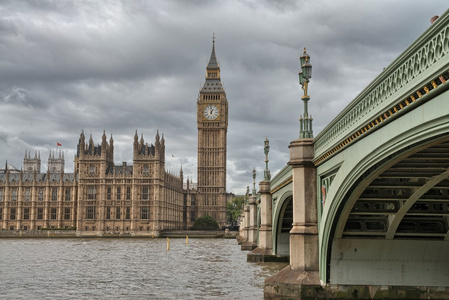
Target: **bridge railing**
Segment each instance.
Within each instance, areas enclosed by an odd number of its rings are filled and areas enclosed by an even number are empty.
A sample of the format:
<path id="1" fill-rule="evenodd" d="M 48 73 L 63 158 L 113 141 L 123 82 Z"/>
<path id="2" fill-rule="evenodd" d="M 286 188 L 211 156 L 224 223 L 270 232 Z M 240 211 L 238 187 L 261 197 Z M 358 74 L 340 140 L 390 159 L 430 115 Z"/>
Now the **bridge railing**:
<path id="1" fill-rule="evenodd" d="M 334 154 L 378 128 L 385 122 L 403 113 L 404 108 L 417 104 L 421 98 L 427 96 L 444 84 L 449 78 L 449 9 L 412 44 L 378 76 L 332 121 L 322 130 L 314 140 L 315 150 L 315 157 L 314 162 L 318 165 Z"/>
<path id="2" fill-rule="evenodd" d="M 271 179 L 270 186 L 271 193 L 274 193 L 285 185 L 292 181 L 292 170 L 291 166 L 287 164 L 287 165 L 281 170 Z"/>

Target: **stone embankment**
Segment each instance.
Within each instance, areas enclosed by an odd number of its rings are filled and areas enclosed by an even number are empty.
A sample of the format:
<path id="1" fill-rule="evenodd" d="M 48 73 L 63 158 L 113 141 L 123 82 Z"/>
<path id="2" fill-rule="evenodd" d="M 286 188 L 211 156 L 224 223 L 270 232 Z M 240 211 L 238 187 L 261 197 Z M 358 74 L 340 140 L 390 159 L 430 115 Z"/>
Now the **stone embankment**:
<path id="1" fill-rule="evenodd" d="M 179 230 L 177 231 L 161 231 L 160 233 L 160 237 L 179 238 L 184 238 L 187 236 L 190 238 L 236 238 L 238 234 L 238 231 L 207 231 L 183 230 Z"/>
<path id="2" fill-rule="evenodd" d="M 128 237 L 143 238 L 154 238 L 158 237 L 165 238 L 167 237 L 172 238 L 184 238 L 187 236 L 190 238 L 236 238 L 238 231 L 200 231 L 186 230 L 166 231 L 162 231 L 158 234 L 150 235 L 133 234 L 132 232 L 108 233 L 101 234 L 93 232 L 91 236 L 86 234 L 80 235 L 74 230 L 0 230 L 0 238 L 71 238 L 80 237 L 84 238 L 93 237 L 97 238 L 101 237 L 116 238 Z"/>
<path id="3" fill-rule="evenodd" d="M 62 237 L 60 238 L 76 237 L 76 230 L 26 230 L 28 231 L 20 230 L 0 230 L 0 238 L 51 238 Z"/>

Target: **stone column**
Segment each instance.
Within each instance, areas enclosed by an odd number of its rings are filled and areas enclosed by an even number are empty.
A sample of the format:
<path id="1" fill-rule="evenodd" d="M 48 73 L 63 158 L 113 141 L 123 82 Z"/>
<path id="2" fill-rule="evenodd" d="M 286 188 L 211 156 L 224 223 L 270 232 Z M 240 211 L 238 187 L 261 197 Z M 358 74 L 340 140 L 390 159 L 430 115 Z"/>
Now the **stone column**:
<path id="1" fill-rule="evenodd" d="M 300 298 L 306 295 L 313 295 L 320 289 L 319 266 L 318 231 L 317 221 L 316 172 L 316 168 L 312 162 L 314 155 L 313 139 L 298 139 L 291 142 L 289 146 L 290 150 L 290 160 L 288 164 L 292 166 L 293 186 L 293 224 L 290 234 L 290 265 L 265 281 L 264 296 L 267 299 L 283 297 L 290 298 Z"/>
<path id="2" fill-rule="evenodd" d="M 270 180 L 266 180 L 259 183 L 260 204 L 261 218 L 261 224 L 259 230 L 259 238 L 258 247 L 248 254 L 247 261 L 256 262 L 260 262 L 277 261 L 272 252 L 272 197 L 270 193 Z"/>
<path id="3" fill-rule="evenodd" d="M 3 212 L 2 221 L 3 219 L 2 225 L 2 229 L 6 230 L 7 228 L 9 231 L 8 223 L 9 213 L 10 197 L 9 178 L 9 172 L 6 167 L 6 178 L 4 191 L 3 198 Z"/>
<path id="4" fill-rule="evenodd" d="M 43 225 L 44 223 L 43 227 L 49 229 L 50 227 L 50 203 L 51 193 L 51 189 L 49 185 L 49 172 L 47 172 L 47 177 L 46 175 L 47 180 L 46 187 L 45 185 L 44 200 L 43 219 L 44 220 Z"/>
<path id="5" fill-rule="evenodd" d="M 57 212 L 57 228 L 63 228 L 64 216 L 64 204 L 63 206 L 64 201 L 65 191 L 63 177 L 63 170 L 60 174 L 60 181 L 58 189 L 57 198 L 58 203 Z"/>
<path id="6" fill-rule="evenodd" d="M 79 236 L 81 235 L 83 230 L 84 230 L 83 225 L 83 217 L 82 219 L 83 214 L 83 210 L 84 202 L 82 199 L 82 195 L 84 195 L 84 192 L 85 186 L 79 183 L 78 188 L 78 192 L 76 195 L 77 199 L 75 201 L 77 202 L 76 213 L 76 221 L 75 219 L 76 225 L 76 235 Z"/>
<path id="7" fill-rule="evenodd" d="M 259 248 L 264 249 L 267 254 L 272 254 L 272 196 L 270 193 L 270 181 L 261 181 L 259 184 L 260 201 L 261 213 L 261 225 L 259 231 Z"/>
<path id="8" fill-rule="evenodd" d="M 103 236 L 105 231 L 105 220 L 106 202 L 107 188 L 105 184 L 106 181 L 104 177 L 100 179 L 99 191 L 100 189 L 100 195 L 96 195 L 100 197 L 101 198 L 97 200 L 97 220 L 95 223 L 96 229 L 94 234 L 98 236 Z M 102 170 L 101 176 L 104 176 L 105 173 L 103 163 L 101 168 Z"/>
<path id="9" fill-rule="evenodd" d="M 244 212 L 243 210 L 240 217 L 239 226 L 239 236 L 237 237 L 238 243 L 239 245 L 243 244 L 246 240 L 245 234 L 244 221 Z"/>
<path id="10" fill-rule="evenodd" d="M 307 272 L 308 282 L 313 282 L 319 285 L 318 240 L 318 231 L 316 183 L 316 168 L 312 162 L 314 155 L 313 139 L 299 139 L 291 142 L 290 147 L 290 159 L 289 163 L 292 167 L 293 185 L 293 226 L 290 232 L 290 261 L 291 269 Z"/>
<path id="11" fill-rule="evenodd" d="M 248 240 L 249 222 L 249 205 L 245 205 L 244 208 L 244 212 L 243 227 L 244 225 L 243 232 L 243 243 L 241 247 L 241 250 L 246 250 L 244 247 Z"/>
<path id="12" fill-rule="evenodd" d="M 134 213 L 137 205 L 137 197 L 140 192 L 139 189 L 140 189 L 140 185 L 138 186 L 136 185 L 137 181 L 136 179 L 133 179 L 133 183 L 131 189 L 131 201 L 128 201 L 131 203 L 130 212 L 130 228 L 131 235 L 135 235 L 135 233 L 137 230 L 136 225 L 136 221 Z M 125 206 L 125 218 L 126 216 L 126 210 L 127 208 Z M 134 175 L 137 176 L 137 175 L 138 174 Z"/>
<path id="13" fill-rule="evenodd" d="M 24 194 L 23 189 L 24 191 L 22 179 L 20 179 L 17 197 L 16 201 L 17 201 L 16 220 L 16 224 L 15 229 L 18 230 L 22 230 L 22 226 L 23 210 L 23 198 Z"/>
<path id="14" fill-rule="evenodd" d="M 34 181 L 33 179 L 33 186 L 31 189 L 31 198 L 30 217 L 30 230 L 35 230 L 36 214 L 36 209 L 37 195 L 38 189 L 36 189 L 35 179 Z"/>
<path id="15" fill-rule="evenodd" d="M 256 248 L 257 246 L 257 225 L 256 223 L 257 217 L 256 196 L 257 195 L 252 195 L 249 197 L 248 204 L 249 209 L 248 213 L 247 230 L 248 233 L 247 237 L 247 241 L 242 246 L 242 250 L 252 250 Z M 247 219 L 246 215 L 244 219 Z"/>
<path id="16" fill-rule="evenodd" d="M 75 177 L 73 180 L 73 187 L 75 187 L 71 189 L 71 200 L 70 198 L 71 206 L 71 227 L 76 228 L 77 224 L 77 212 L 78 202 L 77 198 L 78 196 L 77 192 L 78 190 L 77 181 Z"/>

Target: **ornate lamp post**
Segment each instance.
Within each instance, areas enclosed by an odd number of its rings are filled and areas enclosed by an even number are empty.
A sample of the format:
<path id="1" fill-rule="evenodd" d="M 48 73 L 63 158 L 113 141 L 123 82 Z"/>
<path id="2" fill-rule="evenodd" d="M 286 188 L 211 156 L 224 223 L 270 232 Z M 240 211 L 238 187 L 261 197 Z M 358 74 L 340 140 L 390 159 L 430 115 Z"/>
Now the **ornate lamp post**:
<path id="1" fill-rule="evenodd" d="M 302 98 L 304 105 L 304 112 L 303 116 L 300 116 L 300 131 L 299 138 L 313 138 L 312 123 L 312 116 L 309 117 L 308 112 L 308 101 L 310 100 L 310 96 L 308 94 L 308 84 L 312 74 L 312 66 L 310 63 L 310 56 L 306 52 L 306 48 L 304 48 L 304 53 L 300 57 L 301 71 L 298 73 L 299 77 L 299 82 L 302 87 L 304 94 Z"/>
<path id="2" fill-rule="evenodd" d="M 252 175 L 253 179 L 253 186 L 252 195 L 255 196 L 256 194 L 255 180 L 256 178 L 256 169 L 253 169 L 253 177 Z"/>
<path id="3" fill-rule="evenodd" d="M 265 160 L 266 164 L 266 168 L 264 172 L 264 180 L 268 181 L 269 180 L 271 179 L 271 175 L 269 169 L 268 170 L 268 165 L 269 159 L 268 161 L 269 145 L 269 141 L 267 137 L 266 140 L 264 142 L 264 151 L 266 158 Z"/>

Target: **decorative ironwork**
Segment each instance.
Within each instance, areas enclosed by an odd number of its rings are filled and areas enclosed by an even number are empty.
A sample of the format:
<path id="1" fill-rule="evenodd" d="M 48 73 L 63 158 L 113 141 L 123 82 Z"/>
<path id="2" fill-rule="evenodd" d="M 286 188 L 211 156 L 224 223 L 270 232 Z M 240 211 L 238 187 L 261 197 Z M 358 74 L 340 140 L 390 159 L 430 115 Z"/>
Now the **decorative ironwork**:
<path id="1" fill-rule="evenodd" d="M 439 75 L 418 90 L 416 90 L 408 96 L 390 107 L 386 109 L 374 118 L 368 121 L 367 123 L 354 133 L 318 157 L 314 162 L 316 166 L 321 163 L 331 156 L 336 153 L 357 139 L 370 132 L 383 122 L 405 109 L 411 107 L 414 103 L 418 103 L 421 98 L 446 83 L 449 78 L 449 69 L 442 74 Z M 314 144 L 317 145 L 318 141 Z"/>
<path id="2" fill-rule="evenodd" d="M 428 38 L 419 40 L 409 48 L 387 68 L 338 115 L 315 139 L 315 153 L 320 160 L 316 160 L 314 164 L 318 164 L 363 134 L 372 129 L 402 109 L 428 94 L 448 80 L 447 72 L 441 72 L 448 69 L 448 62 L 445 58 L 449 52 L 449 29 L 448 22 L 441 22 L 432 27 Z M 428 82 L 419 89 L 410 94 L 411 81 Z M 352 133 L 354 127 L 358 128 Z"/>

